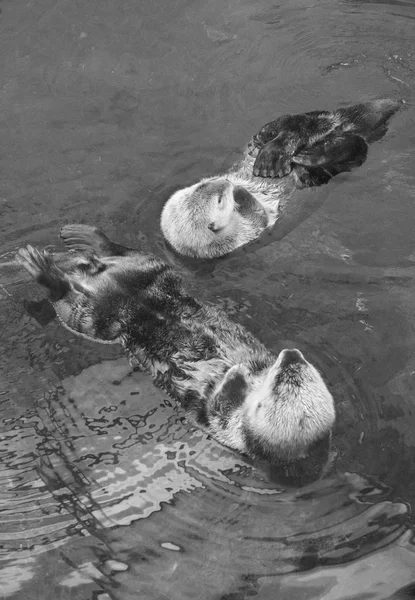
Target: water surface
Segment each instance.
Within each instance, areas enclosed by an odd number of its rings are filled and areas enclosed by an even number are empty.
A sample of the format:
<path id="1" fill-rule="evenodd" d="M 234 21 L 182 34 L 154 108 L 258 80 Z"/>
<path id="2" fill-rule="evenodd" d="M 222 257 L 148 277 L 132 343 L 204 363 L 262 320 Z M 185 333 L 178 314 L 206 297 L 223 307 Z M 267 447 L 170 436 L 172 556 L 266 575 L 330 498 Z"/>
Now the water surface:
<path id="1" fill-rule="evenodd" d="M 122 2 L 68 0 L 2 1 L 0 19 L 1 126 L 0 237 L 1 282 L 0 497 L 0 597 L 22 599 L 169 599 L 243 600 L 251 597 L 289 599 L 412 598 L 415 590 L 415 559 L 411 510 L 415 500 L 415 373 L 414 110 L 414 2 L 298 0 L 273 5 L 269 0 Z M 163 256 L 181 269 L 193 294 L 224 309 L 276 352 L 287 346 L 298 346 L 322 371 L 337 403 L 338 419 L 333 437 L 333 465 L 323 479 L 301 488 L 285 486 L 187 423 L 183 411 L 152 385 L 148 377 L 133 370 L 119 348 L 99 346 L 73 336 L 57 325 L 41 291 L 10 261 L 17 247 L 29 243 L 62 251 L 56 237 L 59 227 L 68 221 L 98 224 L 113 238 Z M 230 167 L 251 135 L 273 117 L 283 113 L 332 108 L 375 97 L 403 98 L 405 107 L 393 118 L 385 139 L 371 146 L 366 164 L 318 189 L 301 191 L 291 200 L 299 218 L 287 228 L 277 228 L 251 247 L 214 263 L 194 265 L 176 258 L 165 247 L 157 225 L 163 203 L 174 189 Z"/>

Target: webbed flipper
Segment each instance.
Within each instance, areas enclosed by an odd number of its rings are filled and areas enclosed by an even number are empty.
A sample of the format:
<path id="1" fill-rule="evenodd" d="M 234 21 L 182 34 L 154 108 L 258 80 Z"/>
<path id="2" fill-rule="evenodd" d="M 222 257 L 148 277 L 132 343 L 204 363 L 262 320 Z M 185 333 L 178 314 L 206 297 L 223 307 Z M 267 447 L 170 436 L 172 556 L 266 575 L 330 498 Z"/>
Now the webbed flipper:
<path id="1" fill-rule="evenodd" d="M 41 251 L 29 245 L 25 248 L 19 249 L 15 259 L 22 265 L 39 284 L 47 288 L 49 292 L 49 298 L 51 302 L 56 302 L 60 300 L 72 289 L 69 280 L 63 271 L 58 267 L 50 254 L 44 250 Z"/>
<path id="2" fill-rule="evenodd" d="M 299 150 L 308 146 L 311 140 L 314 143 L 322 139 L 334 129 L 332 113 L 321 111 L 313 112 L 295 115 L 285 115 L 265 125 L 253 138 L 254 145 L 260 148 L 253 167 L 253 175 L 263 177 L 281 177 L 290 173 L 292 169 L 292 158 Z"/>
<path id="3" fill-rule="evenodd" d="M 332 111 L 315 111 L 303 114 L 283 116 L 265 125 L 254 137 L 251 144 L 259 150 L 253 168 L 253 175 L 263 177 L 283 177 L 291 172 L 296 163 L 311 169 L 322 168 L 331 176 L 362 164 L 361 156 L 365 154 L 363 145 L 359 138 L 368 143 L 378 140 L 386 133 L 388 120 L 399 108 L 400 102 L 389 99 L 380 99 Z M 325 180 L 323 174 L 310 172 L 309 181 L 316 181 L 310 185 L 319 185 L 319 179 Z M 312 164 L 297 161 L 293 158 L 303 155 L 303 159 L 307 161 L 307 155 Z M 315 164 L 317 158 L 325 164 Z M 354 140 L 349 135 L 356 136 Z M 327 152 L 325 146 L 327 142 Z"/>
<path id="4" fill-rule="evenodd" d="M 303 187 L 307 187 L 321 185 L 327 183 L 331 178 L 340 173 L 349 171 L 354 168 L 361 166 L 366 159 L 368 150 L 368 145 L 364 138 L 354 133 L 348 132 L 334 132 L 315 145 L 300 152 L 292 158 L 293 167 L 296 172 Z"/>
<path id="5" fill-rule="evenodd" d="M 70 224 L 62 227 L 60 233 L 60 237 L 63 241 L 69 250 L 80 252 L 92 252 L 97 256 L 101 257 L 114 256 L 124 256 L 133 250 L 113 242 L 109 239 L 100 228 L 81 224 Z"/>
<path id="6" fill-rule="evenodd" d="M 365 138 L 368 144 L 381 139 L 386 132 L 388 120 L 397 112 L 401 105 L 400 101 L 389 99 L 379 99 L 337 110 L 346 127 L 353 126 L 348 130 Z"/>
<path id="7" fill-rule="evenodd" d="M 100 343 L 117 343 L 120 332 L 120 323 L 110 312 L 101 320 L 100 315 L 108 304 L 97 292 L 93 282 L 100 279 L 102 273 L 107 267 L 94 255 L 89 257 L 81 256 L 66 273 L 57 265 L 52 255 L 44 250 L 39 250 L 30 246 L 19 249 L 16 257 L 18 261 L 32 276 L 37 282 L 48 290 L 49 294 L 48 299 L 53 303 L 56 313 L 63 325 L 74 333 Z M 101 303 L 100 309 L 95 308 Z"/>

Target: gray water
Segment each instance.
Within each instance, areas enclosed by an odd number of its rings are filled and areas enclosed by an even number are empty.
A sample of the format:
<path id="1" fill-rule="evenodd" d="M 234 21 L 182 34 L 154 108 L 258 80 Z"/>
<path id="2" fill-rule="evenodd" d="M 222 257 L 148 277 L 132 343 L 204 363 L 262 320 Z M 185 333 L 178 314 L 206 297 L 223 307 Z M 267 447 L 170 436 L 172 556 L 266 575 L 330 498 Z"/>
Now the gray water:
<path id="1" fill-rule="evenodd" d="M 0 181 L 0 302 L 2 384 L 0 390 L 0 599 L 165 600 L 321 599 L 325 600 L 415 598 L 415 558 L 411 509 L 415 501 L 415 249 L 414 166 L 415 5 L 414 1 L 294 0 L 274 4 L 267 0 L 160 0 L 153 2 L 122 0 L 1 0 L 0 23 L 1 176 Z M 223 308 L 276 352 L 287 346 L 298 346 L 323 373 L 336 401 L 338 418 L 333 437 L 333 466 L 324 478 L 303 488 L 285 487 L 187 423 L 182 413 L 142 373 L 132 371 L 120 348 L 98 346 L 73 336 L 57 325 L 40 289 L 10 261 L 18 247 L 28 243 L 61 251 L 57 238 L 59 227 L 72 221 L 98 225 L 118 241 L 160 254 L 182 271 L 194 296 Z M 371 146 L 366 164 L 318 189 L 300 191 L 289 201 L 297 218 L 286 228 L 277 227 L 252 247 L 212 263 L 191 264 L 168 253 L 159 232 L 159 213 L 171 191 L 231 167 L 249 137 L 268 121 L 283 113 L 335 108 L 379 96 L 405 100 L 383 140 Z"/>

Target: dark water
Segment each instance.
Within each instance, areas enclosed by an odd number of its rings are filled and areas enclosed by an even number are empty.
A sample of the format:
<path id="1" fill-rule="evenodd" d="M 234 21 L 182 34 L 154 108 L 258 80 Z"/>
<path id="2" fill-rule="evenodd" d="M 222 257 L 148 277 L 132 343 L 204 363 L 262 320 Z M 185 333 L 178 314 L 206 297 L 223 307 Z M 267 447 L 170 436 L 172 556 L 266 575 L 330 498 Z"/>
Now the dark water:
<path id="1" fill-rule="evenodd" d="M 1 349 L 0 598 L 39 599 L 213 599 L 356 599 L 411 598 L 415 596 L 415 558 L 410 507 L 415 503 L 415 255 L 414 158 L 415 2 L 299 0 L 274 4 L 267 0 L 161 0 L 157 1 L 3 0 L 0 4 L 0 104 L 1 108 L 0 253 Z M 64 331 L 51 317 L 43 293 L 15 266 L 8 264 L 17 248 L 26 243 L 58 249 L 57 232 L 62 223 L 95 223 L 119 241 L 163 254 L 181 268 L 194 295 L 224 308 L 275 351 L 295 344 L 322 370 L 336 400 L 338 419 L 333 438 L 334 464 L 325 478 L 300 490 L 269 481 L 265 474 L 185 422 L 183 414 L 145 376 L 133 371 L 118 347 L 95 346 Z M 287 232 L 276 231 L 248 250 L 209 265 L 188 265 L 167 254 L 157 228 L 161 208 L 171 190 L 231 166 L 248 137 L 277 114 L 341 106 L 376 97 L 403 98 L 406 107 L 393 119 L 386 138 L 371 147 L 367 163 L 353 173 L 342 175 L 323 188 L 301 192 L 291 200 L 299 209 L 298 223 Z"/>

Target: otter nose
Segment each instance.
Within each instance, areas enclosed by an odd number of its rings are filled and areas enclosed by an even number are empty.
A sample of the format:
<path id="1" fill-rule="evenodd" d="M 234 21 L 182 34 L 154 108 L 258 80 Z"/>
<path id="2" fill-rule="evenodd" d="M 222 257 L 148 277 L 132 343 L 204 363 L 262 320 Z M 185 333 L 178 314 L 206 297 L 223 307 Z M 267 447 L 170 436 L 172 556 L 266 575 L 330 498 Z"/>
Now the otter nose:
<path id="1" fill-rule="evenodd" d="M 296 349 L 284 349 L 280 354 L 281 357 L 280 368 L 285 368 L 292 364 L 299 363 L 306 363 L 304 357 L 300 351 Z"/>
<path id="2" fill-rule="evenodd" d="M 218 231 L 219 227 L 217 227 L 215 222 L 211 222 L 210 224 L 209 222 L 208 229 L 211 230 L 213 232 L 214 232 Z"/>

